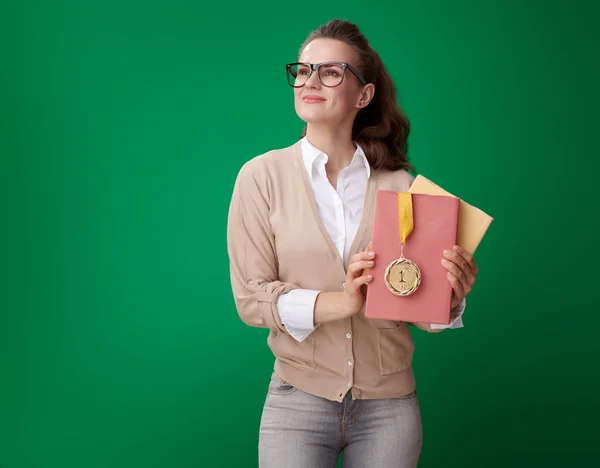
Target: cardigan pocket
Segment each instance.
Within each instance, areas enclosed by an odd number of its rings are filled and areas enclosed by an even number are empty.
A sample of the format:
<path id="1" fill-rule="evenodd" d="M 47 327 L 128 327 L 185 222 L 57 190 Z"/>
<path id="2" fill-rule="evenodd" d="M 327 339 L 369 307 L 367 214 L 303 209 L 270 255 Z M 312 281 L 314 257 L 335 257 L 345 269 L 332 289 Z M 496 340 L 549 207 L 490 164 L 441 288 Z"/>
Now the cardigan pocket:
<path id="1" fill-rule="evenodd" d="M 296 340 L 288 334 L 280 332 L 276 335 L 271 343 L 271 349 L 276 358 L 285 363 L 297 368 L 312 370 L 316 369 L 315 353 L 316 345 L 314 336 L 314 332 L 301 342 Z"/>
<path id="2" fill-rule="evenodd" d="M 406 324 L 403 321 L 399 326 L 389 329 L 377 329 L 377 337 L 380 371 L 382 375 L 388 375 L 403 371 L 409 367 L 412 363 L 414 344 Z"/>

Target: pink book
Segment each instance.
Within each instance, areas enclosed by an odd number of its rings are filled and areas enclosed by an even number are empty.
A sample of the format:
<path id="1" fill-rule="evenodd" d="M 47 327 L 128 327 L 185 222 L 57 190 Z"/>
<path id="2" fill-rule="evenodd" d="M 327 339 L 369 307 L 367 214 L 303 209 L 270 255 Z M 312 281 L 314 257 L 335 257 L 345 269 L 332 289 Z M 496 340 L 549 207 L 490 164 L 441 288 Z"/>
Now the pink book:
<path id="1" fill-rule="evenodd" d="M 451 249 L 456 243 L 458 222 L 459 198 L 448 196 L 421 194 L 412 194 L 412 207 L 413 229 L 406 239 L 403 251 L 403 257 L 413 262 L 420 272 L 420 282 L 415 291 L 408 295 L 398 295 L 392 292 L 386 283 L 385 276 L 388 265 L 401 257 L 402 245 L 400 238 L 400 219 L 398 203 L 398 192 L 387 190 L 377 190 L 372 235 L 372 249 L 376 254 L 375 265 L 370 271 L 374 278 L 368 285 L 365 309 L 365 317 L 398 321 L 449 324 L 452 293 L 452 288 L 447 276 L 447 271 L 441 263 L 444 249 Z M 402 276 L 396 275 L 392 285 L 404 281 Z"/>

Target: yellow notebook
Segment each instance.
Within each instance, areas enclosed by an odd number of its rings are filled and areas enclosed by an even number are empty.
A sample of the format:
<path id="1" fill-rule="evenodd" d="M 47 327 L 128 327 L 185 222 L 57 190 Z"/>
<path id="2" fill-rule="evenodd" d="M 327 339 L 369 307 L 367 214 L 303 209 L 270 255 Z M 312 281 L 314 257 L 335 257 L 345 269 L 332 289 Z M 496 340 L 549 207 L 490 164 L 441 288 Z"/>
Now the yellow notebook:
<path id="1" fill-rule="evenodd" d="M 494 219 L 483 211 L 467 203 L 461 199 L 459 205 L 457 244 L 472 254 L 475 252 L 490 225 Z M 446 191 L 428 179 L 421 175 L 417 175 L 408 192 L 414 193 L 450 196 L 457 198 L 456 196 Z"/>

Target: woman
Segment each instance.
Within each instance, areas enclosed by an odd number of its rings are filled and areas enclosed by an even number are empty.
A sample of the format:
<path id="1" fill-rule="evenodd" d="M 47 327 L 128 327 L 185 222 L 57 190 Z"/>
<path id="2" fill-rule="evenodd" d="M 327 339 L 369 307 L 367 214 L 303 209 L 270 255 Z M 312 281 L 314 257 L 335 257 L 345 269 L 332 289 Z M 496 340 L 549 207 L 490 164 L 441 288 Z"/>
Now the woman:
<path id="1" fill-rule="evenodd" d="M 371 278 L 364 270 L 372 267 L 378 258 L 370 249 L 375 190 L 407 191 L 413 180 L 405 150 L 409 126 L 397 105 L 394 86 L 379 57 L 355 25 L 335 19 L 313 32 L 302 46 L 298 63 L 287 65 L 288 81 L 294 89 L 296 114 L 307 123 L 302 139 L 288 148 L 274 150 L 249 160 L 240 170 L 233 192 L 228 221 L 228 248 L 231 264 L 231 280 L 236 306 L 242 320 L 250 326 L 270 328 L 268 343 L 275 357 L 275 366 L 263 411 L 260 430 L 259 457 L 261 468 L 333 468 L 341 450 L 345 468 L 417 467 L 422 441 L 420 412 L 412 366 L 413 342 L 406 323 L 368 319 L 364 317 L 365 289 Z M 439 254 L 453 288 L 453 320 L 449 327 L 460 327 L 465 295 L 469 294 L 478 271 L 472 256 L 455 246 L 453 250 Z M 433 333 L 449 326 L 414 323 L 419 328 Z"/>

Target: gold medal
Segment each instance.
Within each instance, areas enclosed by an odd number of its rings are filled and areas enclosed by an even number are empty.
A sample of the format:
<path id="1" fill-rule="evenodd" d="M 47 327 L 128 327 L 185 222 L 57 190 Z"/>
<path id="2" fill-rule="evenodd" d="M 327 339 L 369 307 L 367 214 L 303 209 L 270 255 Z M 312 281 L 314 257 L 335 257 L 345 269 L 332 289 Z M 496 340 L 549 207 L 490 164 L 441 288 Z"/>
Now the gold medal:
<path id="1" fill-rule="evenodd" d="M 389 290 L 394 294 L 400 296 L 407 296 L 413 294 L 419 287 L 421 279 L 421 273 L 417 265 L 409 259 L 401 258 L 394 261 L 387 267 L 385 274 L 385 283 Z"/>
<path id="2" fill-rule="evenodd" d="M 394 295 L 401 296 L 408 296 L 414 293 L 419 287 L 421 280 L 421 272 L 417 265 L 411 260 L 404 258 L 404 248 L 406 240 L 413 229 L 412 199 L 410 193 L 398 192 L 398 198 L 399 220 L 399 228 L 401 247 L 401 254 L 399 259 L 395 260 L 388 265 L 384 275 L 384 280 L 387 287 Z"/>

